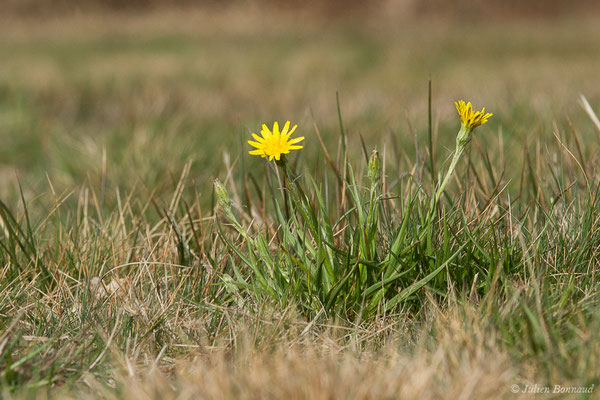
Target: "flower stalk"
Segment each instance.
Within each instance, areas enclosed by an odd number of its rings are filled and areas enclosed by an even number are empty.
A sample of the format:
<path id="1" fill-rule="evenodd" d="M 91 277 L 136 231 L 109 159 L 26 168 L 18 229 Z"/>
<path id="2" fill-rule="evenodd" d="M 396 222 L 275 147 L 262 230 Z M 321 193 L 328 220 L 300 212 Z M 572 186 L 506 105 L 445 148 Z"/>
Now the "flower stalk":
<path id="1" fill-rule="evenodd" d="M 485 124 L 489 118 L 494 114 L 490 113 L 485 113 L 485 107 L 480 111 L 474 111 L 470 102 L 466 103 L 462 100 L 454 103 L 460 117 L 461 122 L 461 126 L 456 138 L 456 145 L 452 160 L 445 176 L 443 180 L 437 189 L 434 196 L 434 204 L 437 204 L 446 187 L 454 173 L 457 165 L 472 137 L 471 135 L 473 130 L 479 126 Z"/>

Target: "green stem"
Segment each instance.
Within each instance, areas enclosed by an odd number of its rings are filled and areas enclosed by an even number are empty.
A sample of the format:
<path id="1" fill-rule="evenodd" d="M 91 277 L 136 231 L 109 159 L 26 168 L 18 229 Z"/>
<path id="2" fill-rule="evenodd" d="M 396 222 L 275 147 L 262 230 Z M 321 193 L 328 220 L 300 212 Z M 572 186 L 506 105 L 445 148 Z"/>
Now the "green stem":
<path id="1" fill-rule="evenodd" d="M 452 161 L 444 178 L 442 182 L 436 191 L 434 198 L 434 203 L 437 204 L 447 185 L 448 184 L 465 149 L 470 140 L 470 136 L 471 130 L 467 129 L 463 125 L 460 130 L 457 136 L 456 141 L 456 146 Z"/>
<path id="2" fill-rule="evenodd" d="M 289 168 L 286 162 L 285 155 L 280 158 L 281 159 L 276 161 L 276 165 L 283 173 L 281 174 L 283 178 L 283 182 L 279 181 L 284 202 L 286 218 L 288 221 L 290 218 L 290 211 L 289 207 L 288 194 L 287 190 L 290 186 Z"/>
<path id="3" fill-rule="evenodd" d="M 436 204 L 439 202 L 440 198 L 444 191 L 451 178 L 456 167 L 464 151 L 464 147 L 456 149 L 451 163 L 447 172 L 442 182 L 438 188 L 435 194 L 434 201 Z"/>

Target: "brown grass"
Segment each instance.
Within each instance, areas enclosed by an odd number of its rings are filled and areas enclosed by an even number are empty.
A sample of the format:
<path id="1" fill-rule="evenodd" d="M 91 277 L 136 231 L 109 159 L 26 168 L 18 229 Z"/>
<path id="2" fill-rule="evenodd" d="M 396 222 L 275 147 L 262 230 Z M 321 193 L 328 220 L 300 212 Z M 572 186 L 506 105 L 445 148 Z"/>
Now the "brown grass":
<path id="1" fill-rule="evenodd" d="M 523 373 L 523 366 L 511 364 L 510 357 L 498 344 L 497 335 L 486 327 L 475 311 L 457 307 L 443 312 L 432 305 L 427 325 L 411 336 L 409 321 L 388 323 L 378 327 L 352 329 L 345 326 L 293 323 L 285 330 L 275 319 L 259 328 L 255 323 L 232 326 L 232 334 L 221 345 L 200 347 L 181 362 L 160 355 L 151 358 L 143 354 L 129 354 L 114 350 L 115 374 L 103 382 L 89 374 L 80 379 L 79 391 L 67 393 L 56 390 L 54 395 L 76 398 L 97 398 L 99 394 L 107 398 L 142 399 L 420 399 L 511 399 L 510 385 L 531 382 Z M 409 349 L 400 344 L 410 336 L 414 342 Z M 524 394 L 518 398 L 531 398 Z"/>

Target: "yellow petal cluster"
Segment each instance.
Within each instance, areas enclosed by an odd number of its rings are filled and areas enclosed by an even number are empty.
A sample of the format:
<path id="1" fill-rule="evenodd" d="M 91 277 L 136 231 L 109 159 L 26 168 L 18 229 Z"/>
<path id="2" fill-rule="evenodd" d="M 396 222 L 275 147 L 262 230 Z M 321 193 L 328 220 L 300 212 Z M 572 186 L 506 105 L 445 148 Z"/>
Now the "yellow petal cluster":
<path id="1" fill-rule="evenodd" d="M 278 121 L 274 123 L 272 130 L 269 130 L 266 124 L 262 124 L 261 137 L 252 132 L 253 138 L 257 141 L 248 141 L 248 143 L 257 149 L 249 151 L 249 154 L 254 155 L 258 155 L 262 157 L 269 157 L 270 162 L 274 158 L 279 161 L 282 154 L 286 154 L 293 150 L 301 149 L 303 146 L 295 144 L 304 140 L 304 137 L 300 137 L 292 139 L 290 137 L 297 127 L 295 124 L 290 130 L 290 121 L 287 121 L 280 133 Z"/>
<path id="2" fill-rule="evenodd" d="M 471 102 L 466 103 L 462 100 L 455 102 L 455 105 L 461 120 L 461 122 L 466 129 L 470 130 L 475 128 L 486 123 L 488 119 L 494 114 L 490 113 L 485 114 L 485 107 L 480 111 L 474 111 Z"/>

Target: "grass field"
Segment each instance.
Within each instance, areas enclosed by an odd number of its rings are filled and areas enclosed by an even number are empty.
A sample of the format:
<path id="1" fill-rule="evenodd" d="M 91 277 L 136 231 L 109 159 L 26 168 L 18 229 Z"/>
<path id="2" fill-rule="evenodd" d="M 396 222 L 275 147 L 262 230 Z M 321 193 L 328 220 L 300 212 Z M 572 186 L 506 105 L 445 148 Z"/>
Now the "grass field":
<path id="1" fill-rule="evenodd" d="M 4 398 L 420 398 L 425 399 L 596 398 L 600 392 L 600 233 L 599 124 L 600 106 L 600 33 L 596 17 L 504 20 L 400 19 L 393 15 L 334 21 L 290 13 L 264 15 L 259 9 L 233 9 L 218 12 L 176 11 L 138 15 L 94 14 L 64 17 L 4 19 L 0 25 L 0 387 Z M 248 154 L 250 133 L 289 120 L 300 125 L 294 136 L 305 136 L 303 150 L 291 152 L 284 166 Z M 476 130 L 438 202 L 431 199 L 450 166 L 460 122 L 453 103 L 462 98 L 495 114 Z M 382 170 L 367 162 L 374 148 L 379 152 Z"/>

